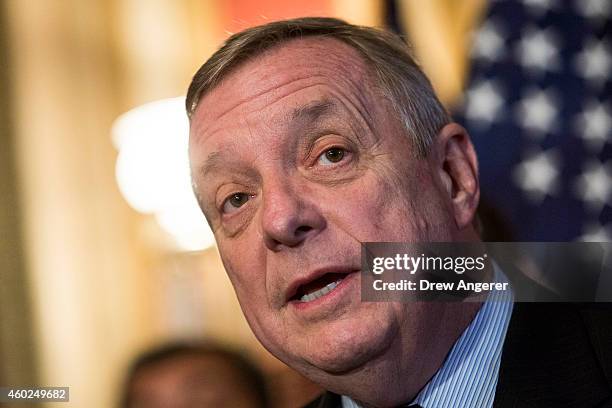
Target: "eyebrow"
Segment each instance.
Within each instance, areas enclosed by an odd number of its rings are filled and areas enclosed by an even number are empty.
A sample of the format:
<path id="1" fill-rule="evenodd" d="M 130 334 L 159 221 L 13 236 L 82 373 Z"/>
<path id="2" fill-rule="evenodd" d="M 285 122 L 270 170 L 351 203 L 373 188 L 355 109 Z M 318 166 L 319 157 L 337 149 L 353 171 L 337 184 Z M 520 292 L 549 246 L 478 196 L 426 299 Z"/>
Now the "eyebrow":
<path id="1" fill-rule="evenodd" d="M 318 100 L 297 108 L 293 112 L 292 119 L 295 121 L 301 121 L 305 120 L 312 121 L 316 121 L 322 117 L 334 112 L 337 110 L 336 104 L 328 99 L 324 99 L 322 100 Z"/>
<path id="2" fill-rule="evenodd" d="M 327 99 L 323 99 L 308 103 L 293 110 L 291 117 L 294 122 L 307 122 L 312 123 L 324 117 L 334 113 L 338 109 L 334 102 Z M 209 154 L 200 169 L 200 174 L 204 176 L 222 167 L 226 160 L 222 151 L 216 151 Z"/>
<path id="3" fill-rule="evenodd" d="M 308 103 L 303 106 L 294 109 L 292 117 L 294 127 L 302 127 L 305 121 L 307 123 L 309 128 L 314 128 L 326 119 L 327 117 L 336 115 L 344 109 L 339 107 L 336 101 L 328 99 L 321 99 Z M 356 136 L 360 141 L 362 140 L 363 124 L 358 120 L 353 121 L 354 125 L 359 127 L 361 131 L 356 131 L 354 132 Z M 359 113 L 364 120 L 363 121 L 372 134 L 374 134 L 370 126 L 370 124 L 365 118 L 361 109 L 358 109 Z"/>
<path id="4" fill-rule="evenodd" d="M 223 155 L 221 151 L 216 151 L 209 154 L 200 169 L 200 174 L 204 176 L 213 171 L 220 168 L 224 162 Z"/>

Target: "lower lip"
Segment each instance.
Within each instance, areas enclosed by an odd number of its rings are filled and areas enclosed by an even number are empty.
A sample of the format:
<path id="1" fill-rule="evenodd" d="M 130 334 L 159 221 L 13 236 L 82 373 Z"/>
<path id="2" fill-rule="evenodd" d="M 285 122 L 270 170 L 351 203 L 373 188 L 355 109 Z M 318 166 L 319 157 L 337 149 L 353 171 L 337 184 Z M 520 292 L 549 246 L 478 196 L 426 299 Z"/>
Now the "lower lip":
<path id="1" fill-rule="evenodd" d="M 349 273 L 345 276 L 335 288 L 326 294 L 316 299 L 311 301 L 305 302 L 298 300 L 294 300 L 289 302 L 289 304 L 299 311 L 305 311 L 310 309 L 319 307 L 329 303 L 334 302 L 341 298 L 344 294 L 350 284 L 358 275 L 358 271 Z"/>

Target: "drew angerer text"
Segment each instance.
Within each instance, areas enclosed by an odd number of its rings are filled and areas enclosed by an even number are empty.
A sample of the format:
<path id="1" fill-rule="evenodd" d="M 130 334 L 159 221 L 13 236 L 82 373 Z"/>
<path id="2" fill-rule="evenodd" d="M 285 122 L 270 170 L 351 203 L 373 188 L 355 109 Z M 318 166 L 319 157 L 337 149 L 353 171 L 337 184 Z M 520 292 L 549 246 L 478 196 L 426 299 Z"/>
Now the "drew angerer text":
<path id="1" fill-rule="evenodd" d="M 374 290 L 379 291 L 452 291 L 461 290 L 479 293 L 483 291 L 489 291 L 493 290 L 504 291 L 508 289 L 508 283 L 484 282 L 468 282 L 461 280 L 454 282 L 431 282 L 425 279 L 421 279 L 417 282 L 403 279 L 397 282 L 385 282 L 382 280 L 374 280 L 373 285 Z"/>

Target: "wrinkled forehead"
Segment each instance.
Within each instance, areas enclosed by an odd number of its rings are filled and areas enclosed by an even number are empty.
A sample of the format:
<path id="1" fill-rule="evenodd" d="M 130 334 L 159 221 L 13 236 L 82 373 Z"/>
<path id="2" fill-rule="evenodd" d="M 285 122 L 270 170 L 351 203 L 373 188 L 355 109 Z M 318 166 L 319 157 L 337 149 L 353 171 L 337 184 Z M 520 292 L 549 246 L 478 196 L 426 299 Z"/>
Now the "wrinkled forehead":
<path id="1" fill-rule="evenodd" d="M 362 106 L 373 105 L 373 101 L 379 97 L 372 69 L 357 50 L 339 40 L 316 36 L 291 40 L 272 48 L 240 65 L 234 69 L 215 87 L 202 96 L 192 118 L 191 127 L 191 136 L 204 134 L 227 114 L 248 106 L 249 110 L 256 111 L 282 100 L 297 89 L 318 86 L 327 87 L 349 97 Z"/>

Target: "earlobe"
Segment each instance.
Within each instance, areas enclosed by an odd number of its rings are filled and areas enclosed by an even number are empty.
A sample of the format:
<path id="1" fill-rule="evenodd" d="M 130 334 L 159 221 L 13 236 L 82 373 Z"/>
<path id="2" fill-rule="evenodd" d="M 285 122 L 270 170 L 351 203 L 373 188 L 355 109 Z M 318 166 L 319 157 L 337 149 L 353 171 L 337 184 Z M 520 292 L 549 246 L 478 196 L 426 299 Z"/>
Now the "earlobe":
<path id="1" fill-rule="evenodd" d="M 450 205 L 458 229 L 462 229 L 472 224 L 479 201 L 478 165 L 475 151 L 467 131 L 457 123 L 449 123 L 441 130 L 436 141 L 436 160 L 444 191 Z"/>

